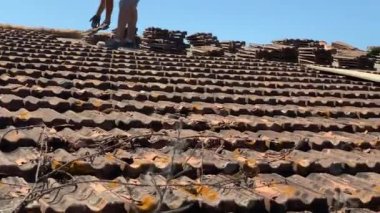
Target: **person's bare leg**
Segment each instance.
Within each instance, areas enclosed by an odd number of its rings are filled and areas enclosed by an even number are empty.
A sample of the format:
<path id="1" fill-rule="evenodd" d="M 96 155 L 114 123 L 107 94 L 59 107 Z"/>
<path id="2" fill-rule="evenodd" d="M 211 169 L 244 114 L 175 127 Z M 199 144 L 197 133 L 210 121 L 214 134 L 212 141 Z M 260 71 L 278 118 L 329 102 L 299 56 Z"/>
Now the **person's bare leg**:
<path id="1" fill-rule="evenodd" d="M 119 12 L 118 25 L 116 33 L 116 39 L 120 40 L 120 41 L 124 39 L 125 37 L 125 28 L 128 22 L 128 4 L 127 0 L 121 0 L 120 3 L 120 8 Z"/>
<path id="2" fill-rule="evenodd" d="M 127 41 L 135 42 L 136 28 L 137 21 L 138 17 L 137 5 L 137 1 L 135 0 L 131 0 L 132 2 L 130 5 L 128 12 L 129 12 L 128 17 L 128 28 Z"/>
<path id="3" fill-rule="evenodd" d="M 127 45 L 124 47 L 129 47 L 133 48 L 135 41 L 136 28 L 137 16 L 137 4 L 138 0 L 120 0 L 120 7 L 118 25 L 116 32 L 115 39 L 111 40 L 110 42 L 106 43 L 106 46 L 112 49 L 116 49 L 121 46 L 121 44 L 125 41 L 126 41 L 125 45 Z M 128 23 L 128 32 L 125 32 L 125 28 Z"/>
<path id="4" fill-rule="evenodd" d="M 112 11 L 113 13 L 114 0 L 105 0 L 106 15 L 105 22 L 106 24 L 110 25 L 111 21 Z"/>

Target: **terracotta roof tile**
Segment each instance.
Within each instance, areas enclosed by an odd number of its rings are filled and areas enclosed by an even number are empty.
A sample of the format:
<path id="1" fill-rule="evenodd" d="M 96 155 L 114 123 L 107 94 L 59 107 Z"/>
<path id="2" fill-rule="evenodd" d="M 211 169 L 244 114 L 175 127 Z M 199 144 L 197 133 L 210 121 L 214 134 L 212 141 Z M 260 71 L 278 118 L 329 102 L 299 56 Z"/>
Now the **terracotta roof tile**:
<path id="1" fill-rule="evenodd" d="M 380 86 L 374 83 L 304 68 L 295 63 L 276 62 L 243 58 L 176 55 L 141 51 L 113 51 L 94 46 L 64 41 L 49 33 L 36 30 L 9 29 L 0 27 L 0 176 L 0 210 L 12 211 L 16 210 L 42 212 L 152 212 L 158 207 L 163 211 L 178 209 L 182 212 L 308 212 L 322 212 L 335 211 L 364 212 L 379 211 L 380 160 Z"/>

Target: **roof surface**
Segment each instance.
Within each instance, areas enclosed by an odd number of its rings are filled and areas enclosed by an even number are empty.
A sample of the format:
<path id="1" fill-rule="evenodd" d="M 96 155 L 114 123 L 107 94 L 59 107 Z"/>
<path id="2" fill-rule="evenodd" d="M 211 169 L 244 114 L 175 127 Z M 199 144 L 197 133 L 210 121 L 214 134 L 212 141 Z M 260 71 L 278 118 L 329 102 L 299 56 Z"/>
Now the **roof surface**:
<path id="1" fill-rule="evenodd" d="M 143 212 L 166 211 L 176 209 L 182 212 L 253 212 L 312 211 L 316 212 L 339 211 L 365 212 L 380 211 L 380 86 L 371 83 L 302 68 L 296 64 L 232 58 L 195 57 L 144 52 L 111 51 L 93 46 L 62 41 L 50 34 L 38 31 L 0 28 L 0 172 L 2 177 L 0 187 L 0 210 L 8 211 L 65 212 Z"/>

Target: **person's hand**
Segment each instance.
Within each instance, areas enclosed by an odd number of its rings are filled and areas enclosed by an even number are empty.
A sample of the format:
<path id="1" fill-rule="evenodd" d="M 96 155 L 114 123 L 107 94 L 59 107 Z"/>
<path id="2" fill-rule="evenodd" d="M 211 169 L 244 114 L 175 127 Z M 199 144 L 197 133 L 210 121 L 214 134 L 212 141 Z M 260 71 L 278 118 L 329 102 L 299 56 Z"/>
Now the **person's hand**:
<path id="1" fill-rule="evenodd" d="M 95 15 L 90 19 L 91 25 L 92 28 L 96 28 L 99 27 L 100 23 L 100 18 L 101 20 L 100 16 L 96 15 Z"/>

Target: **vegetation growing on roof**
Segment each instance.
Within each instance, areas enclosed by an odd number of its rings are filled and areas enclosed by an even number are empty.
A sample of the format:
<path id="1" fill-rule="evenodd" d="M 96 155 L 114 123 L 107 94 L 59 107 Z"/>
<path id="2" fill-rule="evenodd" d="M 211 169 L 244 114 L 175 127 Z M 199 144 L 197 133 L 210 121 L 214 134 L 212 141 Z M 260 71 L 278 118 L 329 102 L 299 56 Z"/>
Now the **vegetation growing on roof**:
<path id="1" fill-rule="evenodd" d="M 368 57 L 375 58 L 378 56 L 380 56 L 380 46 L 375 46 L 377 47 L 370 47 L 368 50 Z"/>

